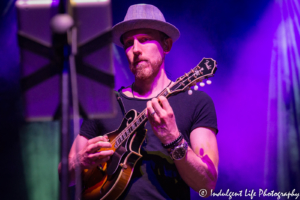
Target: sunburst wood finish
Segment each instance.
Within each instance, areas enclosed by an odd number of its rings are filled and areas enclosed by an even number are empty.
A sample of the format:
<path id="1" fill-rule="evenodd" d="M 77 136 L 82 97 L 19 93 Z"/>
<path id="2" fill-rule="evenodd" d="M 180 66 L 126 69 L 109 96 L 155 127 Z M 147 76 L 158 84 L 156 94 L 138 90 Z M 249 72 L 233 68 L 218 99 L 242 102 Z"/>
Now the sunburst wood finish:
<path id="1" fill-rule="evenodd" d="M 126 128 L 136 117 L 138 113 L 134 110 L 130 110 L 125 116 L 118 130 L 106 134 L 111 142 L 113 148 L 103 148 L 98 151 L 101 151 L 111 149 L 115 151 L 115 152 L 111 157 L 110 161 L 100 166 L 90 169 L 86 169 L 83 171 L 82 182 L 83 191 L 82 195 L 82 199 L 86 200 L 105 199 L 115 199 L 119 197 L 125 189 L 131 177 L 134 167 L 136 163 L 142 156 L 140 153 L 140 147 L 144 140 L 146 135 L 146 130 L 144 130 L 145 122 L 138 127 L 134 131 L 126 140 L 122 145 L 115 149 L 116 140 L 117 136 L 123 131 L 127 129 Z"/>
<path id="2" fill-rule="evenodd" d="M 130 110 L 125 116 L 119 128 L 115 131 L 106 134 L 113 148 L 103 148 L 98 151 L 109 150 L 113 150 L 114 152 L 109 161 L 100 166 L 95 167 L 91 169 L 84 169 L 82 173 L 82 200 L 110 200 L 117 199 L 123 192 L 131 179 L 132 173 L 137 162 L 142 156 L 140 153 L 140 147 L 145 139 L 146 133 L 144 127 L 147 120 L 146 113 L 146 109 L 139 114 L 134 110 Z M 210 58 L 203 58 L 201 62 L 193 69 L 188 73 L 178 78 L 174 84 L 170 88 L 168 87 L 161 92 L 158 96 L 163 96 L 168 97 L 176 93 L 183 91 L 190 86 L 195 84 L 197 82 L 209 77 L 213 76 L 216 70 L 216 61 Z"/>

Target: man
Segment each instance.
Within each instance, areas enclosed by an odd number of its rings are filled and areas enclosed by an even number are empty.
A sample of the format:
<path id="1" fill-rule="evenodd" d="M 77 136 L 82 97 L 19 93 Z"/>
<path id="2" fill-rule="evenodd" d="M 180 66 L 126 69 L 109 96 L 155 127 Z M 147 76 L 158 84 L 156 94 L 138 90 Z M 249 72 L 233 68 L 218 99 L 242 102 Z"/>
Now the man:
<path id="1" fill-rule="evenodd" d="M 155 6 L 144 4 L 130 6 L 123 21 L 113 27 L 114 43 L 124 48 L 129 64 L 130 69 L 136 78 L 131 86 L 122 89 L 119 93 L 121 101 L 126 111 L 134 109 L 140 112 L 147 108 L 147 115 L 148 121 L 146 125 L 147 133 L 146 138 L 141 147 L 142 158 L 136 164 L 131 180 L 126 189 L 119 199 L 190 199 L 189 186 L 198 192 L 204 189 L 208 192 L 202 196 L 209 196 L 211 189 L 215 188 L 218 171 L 218 151 L 216 139 L 217 127 L 214 106 L 211 100 L 205 93 L 198 91 L 191 96 L 186 92 L 175 95 L 168 100 L 162 96 L 156 98 L 165 87 L 170 87 L 173 83 L 167 76 L 165 70 L 165 57 L 170 51 L 173 44 L 179 37 L 179 32 L 176 27 L 166 22 L 161 12 Z M 80 135 L 75 139 L 69 155 L 70 185 L 74 184 L 74 170 L 79 166 L 83 169 L 89 169 L 108 161 L 114 152 L 111 150 L 97 151 L 101 148 L 110 148 L 111 146 L 106 136 L 102 135 L 117 129 L 122 121 L 123 116 L 121 106 L 115 119 L 106 119 L 85 121 L 82 126 Z M 179 155 L 173 152 L 180 150 Z"/>

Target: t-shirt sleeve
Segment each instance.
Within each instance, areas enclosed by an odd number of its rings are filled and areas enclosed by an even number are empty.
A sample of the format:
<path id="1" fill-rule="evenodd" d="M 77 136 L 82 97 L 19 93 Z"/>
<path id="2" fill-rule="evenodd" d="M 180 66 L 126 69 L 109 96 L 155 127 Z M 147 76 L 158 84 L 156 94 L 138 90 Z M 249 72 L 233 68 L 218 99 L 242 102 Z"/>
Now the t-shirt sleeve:
<path id="1" fill-rule="evenodd" d="M 193 119 L 191 131 L 199 127 L 208 127 L 216 129 L 216 133 L 218 133 L 217 120 L 215 108 L 214 104 L 212 100 L 205 92 L 201 92 L 200 95 L 199 101 L 198 101 L 193 114 Z"/>
<path id="2" fill-rule="evenodd" d="M 98 128 L 97 121 L 95 120 L 84 120 L 81 126 L 80 131 L 80 135 L 81 135 L 87 138 L 88 139 L 94 138 L 94 137 L 98 136 Z"/>

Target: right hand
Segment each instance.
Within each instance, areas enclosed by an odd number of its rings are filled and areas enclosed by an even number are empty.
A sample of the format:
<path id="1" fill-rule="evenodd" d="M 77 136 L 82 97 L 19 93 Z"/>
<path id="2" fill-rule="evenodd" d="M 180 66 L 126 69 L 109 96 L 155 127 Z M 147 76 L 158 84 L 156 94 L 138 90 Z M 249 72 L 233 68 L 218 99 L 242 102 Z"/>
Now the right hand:
<path id="1" fill-rule="evenodd" d="M 102 148 L 110 148 L 112 147 L 111 142 L 110 144 L 107 136 L 99 136 L 88 140 L 88 141 L 85 146 L 82 150 L 78 152 L 77 156 L 77 163 L 78 161 L 82 169 L 89 169 L 93 167 L 97 166 L 109 160 L 111 155 L 115 152 L 112 150 L 108 150 L 98 151 Z"/>

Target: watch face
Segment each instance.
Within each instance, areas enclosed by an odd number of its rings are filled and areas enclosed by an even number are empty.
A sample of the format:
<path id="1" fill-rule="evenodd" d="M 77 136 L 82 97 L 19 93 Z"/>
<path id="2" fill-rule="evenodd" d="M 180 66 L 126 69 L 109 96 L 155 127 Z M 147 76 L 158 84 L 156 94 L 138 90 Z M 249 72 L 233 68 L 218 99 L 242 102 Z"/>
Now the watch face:
<path id="1" fill-rule="evenodd" d="M 176 160 L 182 159 L 185 155 L 186 153 L 186 151 L 184 147 L 177 147 L 179 148 L 175 148 L 173 152 L 173 158 Z"/>

